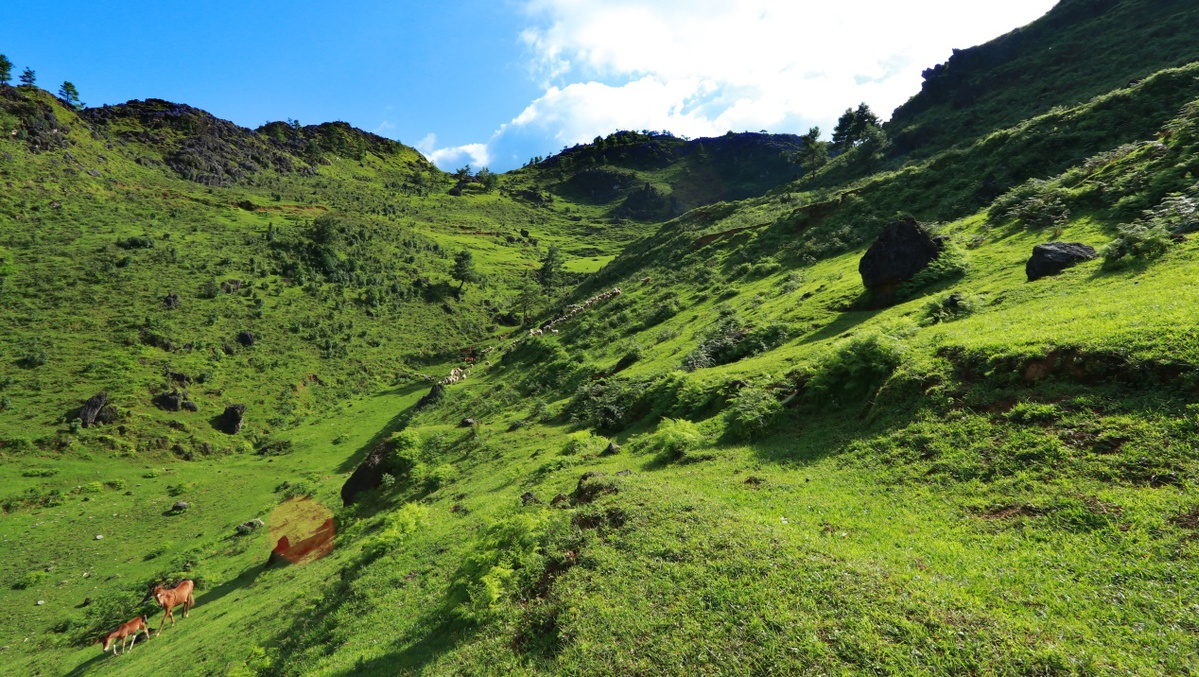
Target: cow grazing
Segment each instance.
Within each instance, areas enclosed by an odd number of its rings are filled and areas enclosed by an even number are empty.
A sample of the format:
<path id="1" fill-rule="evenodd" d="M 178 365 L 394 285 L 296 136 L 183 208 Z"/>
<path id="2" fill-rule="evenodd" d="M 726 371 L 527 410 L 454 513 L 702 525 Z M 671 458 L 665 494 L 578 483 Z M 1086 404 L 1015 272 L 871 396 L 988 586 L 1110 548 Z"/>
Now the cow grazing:
<path id="1" fill-rule="evenodd" d="M 194 582 L 189 579 L 185 579 L 172 589 L 161 585 L 156 586 L 152 592 L 154 599 L 165 610 L 162 622 L 156 636 L 160 635 L 169 617 L 173 628 L 175 622 L 173 611 L 174 607 L 182 604 L 184 608 L 184 618 L 188 617 L 190 609 L 194 604 L 193 594 Z"/>
<path id="2" fill-rule="evenodd" d="M 114 655 L 120 655 L 123 649 L 126 654 L 136 642 L 139 631 L 145 633 L 147 641 L 150 637 L 145 616 L 139 616 L 121 625 L 114 631 L 99 640 L 103 645 L 102 652 L 107 652 L 111 646 Z M 119 650 L 118 645 L 113 642 L 120 639 Z M 128 641 L 128 647 L 125 646 Z M 132 637 L 132 641 L 128 640 Z"/>

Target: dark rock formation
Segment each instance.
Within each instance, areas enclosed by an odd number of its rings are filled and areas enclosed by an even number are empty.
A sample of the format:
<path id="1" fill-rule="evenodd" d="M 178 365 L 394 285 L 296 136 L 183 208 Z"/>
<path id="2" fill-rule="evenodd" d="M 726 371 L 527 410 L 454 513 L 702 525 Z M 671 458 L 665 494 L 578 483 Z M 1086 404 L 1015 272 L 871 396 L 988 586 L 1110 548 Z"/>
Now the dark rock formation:
<path id="1" fill-rule="evenodd" d="M 458 427 L 463 428 L 467 428 L 481 424 L 478 420 L 471 418 L 463 418 L 458 425 Z"/>
<path id="2" fill-rule="evenodd" d="M 240 433 L 244 424 L 244 419 L 246 406 L 242 404 L 234 404 L 226 407 L 224 412 L 219 419 L 218 428 L 229 435 Z"/>
<path id="3" fill-rule="evenodd" d="M 530 492 L 527 492 L 520 497 L 523 505 L 540 504 L 541 502 L 535 495 Z"/>
<path id="4" fill-rule="evenodd" d="M 97 420 L 98 416 L 106 406 L 108 401 L 107 392 L 101 391 L 87 400 L 81 409 L 79 416 L 82 422 L 82 427 L 86 428 L 92 426 Z"/>
<path id="5" fill-rule="evenodd" d="M 614 442 L 610 442 L 610 443 L 603 452 L 601 452 L 600 456 L 612 456 L 620 453 L 621 447 Z"/>
<path id="6" fill-rule="evenodd" d="M 563 493 L 559 493 L 553 498 L 551 502 L 551 506 L 558 507 L 569 504 L 570 497 Z"/>
<path id="7" fill-rule="evenodd" d="M 197 411 L 196 405 L 189 400 L 188 395 L 186 391 L 180 391 L 176 389 L 169 392 L 164 392 L 157 395 L 153 400 L 155 405 L 164 410 L 173 412 L 185 409 L 189 411 Z"/>
<path id="8" fill-rule="evenodd" d="M 172 511 L 177 512 L 181 512 L 185 511 L 190 508 L 190 504 L 184 501 L 176 501 L 172 507 Z"/>
<path id="9" fill-rule="evenodd" d="M 387 456 L 390 449 L 389 445 L 384 443 L 375 447 L 358 466 L 344 484 L 340 492 L 343 504 L 347 506 L 353 504 L 358 493 L 374 489 L 380 486 L 383 476 L 388 470 Z"/>
<path id="10" fill-rule="evenodd" d="M 426 407 L 434 404 L 441 400 L 444 396 L 445 388 L 440 382 L 433 386 L 429 392 L 418 401 L 414 407 L 414 411 L 419 411 Z"/>
<path id="11" fill-rule="evenodd" d="M 889 301 L 900 284 L 911 279 L 940 256 L 943 245 L 931 236 L 910 216 L 888 224 L 860 261 L 859 270 L 864 286 L 872 291 L 882 301 Z"/>
<path id="12" fill-rule="evenodd" d="M 254 345 L 257 338 L 255 334 L 249 331 L 242 330 L 237 336 L 237 340 L 242 346 L 250 347 Z"/>
<path id="13" fill-rule="evenodd" d="M 1033 281 L 1044 277 L 1058 274 L 1063 270 L 1082 261 L 1090 260 L 1096 257 L 1096 252 L 1093 247 L 1081 243 L 1052 242 L 1036 245 L 1033 250 L 1033 254 L 1026 264 L 1026 273 L 1028 281 Z"/>

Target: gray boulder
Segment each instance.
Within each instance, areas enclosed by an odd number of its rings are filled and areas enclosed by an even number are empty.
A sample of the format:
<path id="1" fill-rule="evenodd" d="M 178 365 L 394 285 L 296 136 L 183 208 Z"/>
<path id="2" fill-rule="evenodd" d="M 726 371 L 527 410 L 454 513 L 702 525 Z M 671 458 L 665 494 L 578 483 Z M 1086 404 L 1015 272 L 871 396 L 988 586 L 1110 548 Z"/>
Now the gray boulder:
<path id="1" fill-rule="evenodd" d="M 1029 282 L 1045 277 L 1058 274 L 1065 269 L 1083 261 L 1094 259 L 1097 254 L 1094 248 L 1085 244 L 1074 242 L 1049 242 L 1035 246 L 1031 257 L 1026 264 L 1025 272 Z"/>

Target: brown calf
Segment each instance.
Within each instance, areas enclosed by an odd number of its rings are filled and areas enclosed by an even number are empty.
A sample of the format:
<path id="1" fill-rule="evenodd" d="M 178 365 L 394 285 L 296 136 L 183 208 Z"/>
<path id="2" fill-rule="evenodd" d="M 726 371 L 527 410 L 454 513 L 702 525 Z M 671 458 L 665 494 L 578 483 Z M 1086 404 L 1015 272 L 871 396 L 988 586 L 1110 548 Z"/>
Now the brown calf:
<path id="1" fill-rule="evenodd" d="M 100 640 L 103 644 L 102 652 L 107 652 L 111 645 L 114 655 L 120 655 L 118 645 L 114 644 L 117 639 L 121 640 L 119 647 L 127 653 L 136 642 L 139 631 L 145 633 L 147 641 L 150 637 L 146 620 L 144 616 L 140 616 L 123 624 Z M 125 645 L 131 635 L 132 640 L 126 649 Z"/>
<path id="2" fill-rule="evenodd" d="M 161 625 L 155 636 L 160 635 L 169 617 L 173 628 L 175 622 L 173 608 L 182 603 L 184 607 L 184 618 L 188 617 L 190 609 L 194 603 L 193 595 L 194 583 L 191 579 L 186 579 L 173 588 L 167 588 L 162 585 L 156 586 L 153 591 L 154 598 L 165 611 Z"/>

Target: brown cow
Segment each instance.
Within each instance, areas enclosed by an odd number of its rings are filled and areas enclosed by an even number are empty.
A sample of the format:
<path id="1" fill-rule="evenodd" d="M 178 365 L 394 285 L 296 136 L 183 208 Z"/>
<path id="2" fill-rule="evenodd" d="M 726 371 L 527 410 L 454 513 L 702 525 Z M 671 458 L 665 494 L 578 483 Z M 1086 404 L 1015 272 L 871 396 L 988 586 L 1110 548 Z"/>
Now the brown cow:
<path id="1" fill-rule="evenodd" d="M 114 641 L 120 638 L 121 642 L 120 647 L 127 653 L 136 642 L 139 631 L 145 633 L 147 641 L 150 637 L 145 616 L 139 616 L 121 625 L 114 631 L 99 640 L 103 645 L 102 652 L 107 652 L 111 645 L 114 655 L 121 655 Z M 132 635 L 132 641 L 125 647 L 127 640 Z"/>
<path id="2" fill-rule="evenodd" d="M 173 628 L 175 622 L 173 608 L 182 603 L 184 607 L 184 618 L 188 617 L 190 608 L 194 605 L 193 595 L 194 583 L 191 579 L 185 579 L 172 589 L 161 585 L 156 586 L 153 591 L 154 598 L 165 611 L 162 623 L 155 636 L 159 636 L 165 626 L 168 617 Z"/>

